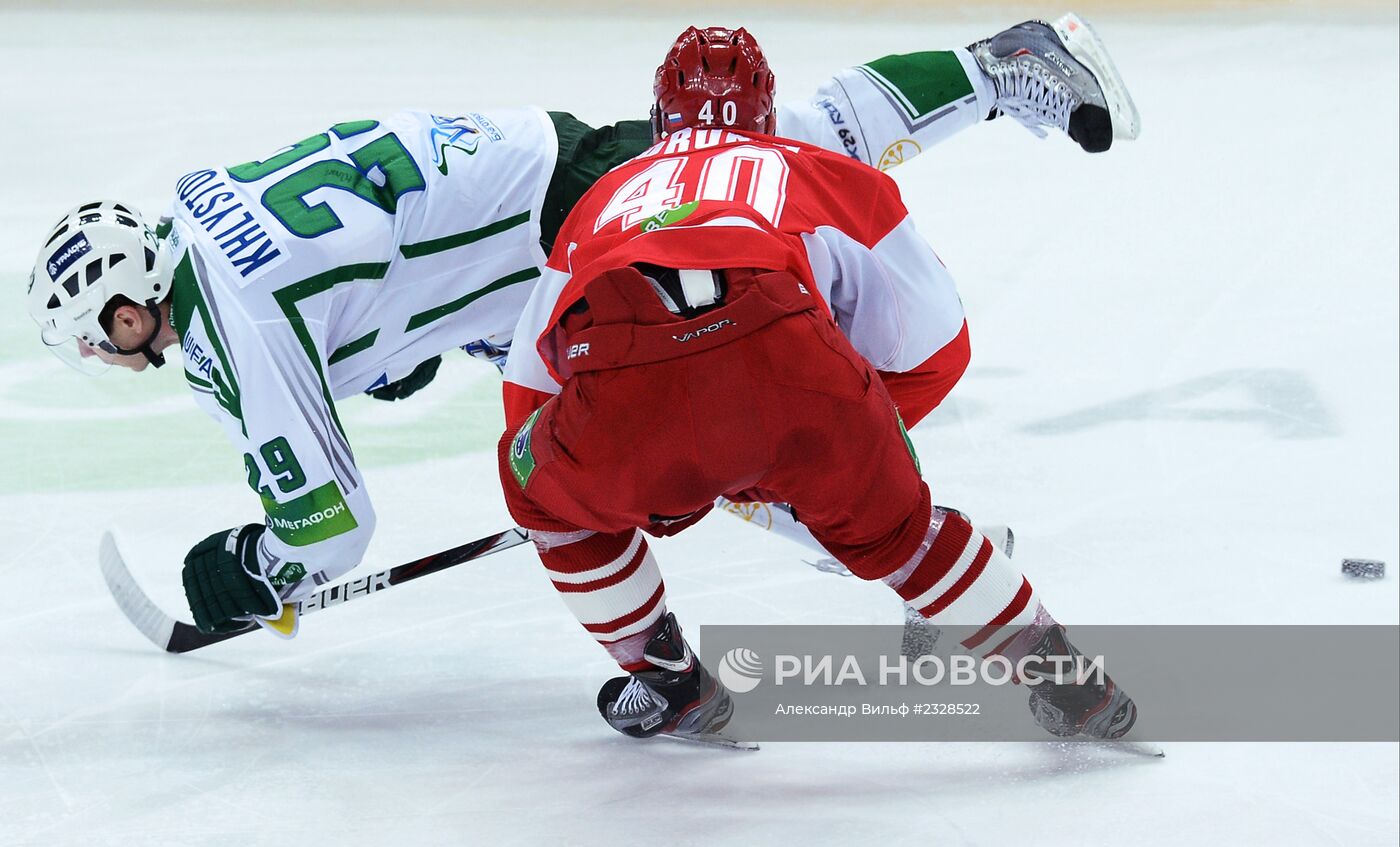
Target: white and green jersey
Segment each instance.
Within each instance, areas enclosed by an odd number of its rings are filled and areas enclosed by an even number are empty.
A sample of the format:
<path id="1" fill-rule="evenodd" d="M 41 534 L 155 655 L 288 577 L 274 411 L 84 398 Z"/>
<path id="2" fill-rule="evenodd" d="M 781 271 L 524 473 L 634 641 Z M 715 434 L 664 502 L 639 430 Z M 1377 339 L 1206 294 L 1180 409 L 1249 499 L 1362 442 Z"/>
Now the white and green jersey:
<path id="1" fill-rule="evenodd" d="M 176 258 L 171 320 L 180 336 L 186 377 L 201 406 L 219 421 L 244 454 L 249 483 L 262 497 L 269 529 L 260 550 L 273 581 L 290 586 L 308 575 L 304 590 L 357 564 L 373 530 L 373 510 L 335 410 L 335 401 L 400 378 L 429 357 L 476 340 L 506 344 L 543 259 L 536 214 L 556 160 L 551 122 L 542 110 L 519 109 L 445 117 L 418 112 L 339 124 L 259 161 L 189 173 L 178 182 L 170 235 Z"/>
<path id="2" fill-rule="evenodd" d="M 268 528 L 259 549 L 265 570 L 291 601 L 358 564 L 374 527 L 374 511 L 337 415 L 336 401 L 400 379 L 432 356 L 478 341 L 505 350 L 547 257 L 541 248 L 543 203 L 562 169 L 558 117 L 532 107 L 441 116 L 419 111 L 341 123 L 255 162 L 196 170 L 178 181 L 168 237 L 176 262 L 171 316 L 181 341 L 185 376 L 198 401 L 243 453 L 249 485 L 261 496 Z M 921 148 L 981 119 L 991 104 L 969 82 L 970 59 L 961 52 L 892 57 L 837 74 L 811 100 L 779 108 L 779 132 L 879 165 L 879 153 L 907 141 Z M 925 89 L 930 74 L 940 77 L 941 116 L 916 127 L 905 107 L 926 108 L 934 96 Z M 619 163 L 649 146 L 614 151 Z"/>

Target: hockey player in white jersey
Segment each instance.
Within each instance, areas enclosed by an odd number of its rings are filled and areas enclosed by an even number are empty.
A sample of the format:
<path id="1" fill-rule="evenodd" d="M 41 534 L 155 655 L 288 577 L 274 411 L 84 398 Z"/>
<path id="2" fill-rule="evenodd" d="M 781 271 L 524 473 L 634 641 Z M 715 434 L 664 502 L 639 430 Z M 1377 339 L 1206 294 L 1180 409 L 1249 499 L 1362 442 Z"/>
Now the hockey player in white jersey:
<path id="1" fill-rule="evenodd" d="M 229 631 L 260 623 L 288 635 L 295 631 L 294 601 L 358 564 L 374 528 L 374 511 L 336 412 L 336 402 L 365 391 L 403 397 L 432 374 L 423 366 L 456 346 L 501 360 L 564 216 L 597 177 L 651 145 L 653 122 L 631 121 L 595 130 L 565 114 L 522 108 L 439 115 L 417 112 L 343 122 L 252 162 L 195 170 L 179 179 L 169 214 L 153 229 L 130 206 L 103 201 L 75 207 L 47 236 L 31 277 L 28 303 L 49 348 L 81 368 L 113 364 L 139 371 L 177 350 L 190 389 L 243 455 L 248 484 L 262 500 L 262 519 L 208 536 L 185 557 L 184 584 L 196 623 L 205 632 Z M 968 49 L 890 56 L 836 74 L 810 100 L 779 106 L 777 132 L 885 168 L 999 112 L 1032 126 L 1060 128 L 1091 152 L 1136 134 L 1136 118 L 1098 41 L 1074 19 L 1067 25 L 1024 24 Z M 729 120 L 721 102 L 713 115 L 717 127 Z"/>

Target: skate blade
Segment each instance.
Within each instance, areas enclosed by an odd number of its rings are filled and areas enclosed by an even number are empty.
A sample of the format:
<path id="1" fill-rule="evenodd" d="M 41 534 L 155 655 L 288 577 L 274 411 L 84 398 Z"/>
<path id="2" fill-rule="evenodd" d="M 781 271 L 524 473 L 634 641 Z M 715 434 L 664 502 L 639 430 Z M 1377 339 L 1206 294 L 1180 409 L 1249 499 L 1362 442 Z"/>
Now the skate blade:
<path id="1" fill-rule="evenodd" d="M 924 657 L 934 655 L 936 646 L 941 634 L 941 628 L 927 620 L 914 607 L 904 603 L 905 620 L 901 638 L 901 655 L 912 662 Z"/>
<path id="2" fill-rule="evenodd" d="M 1052 26 L 1073 57 L 1088 67 L 1103 88 L 1109 111 L 1114 139 L 1134 140 L 1139 137 L 1141 125 L 1140 115 L 1106 48 L 1092 26 L 1071 11 L 1055 21 Z"/>
<path id="3" fill-rule="evenodd" d="M 715 733 L 697 733 L 684 735 L 665 733 L 660 733 L 654 738 L 663 738 L 686 743 L 743 751 L 756 751 L 761 748 L 757 742 L 741 740 Z"/>

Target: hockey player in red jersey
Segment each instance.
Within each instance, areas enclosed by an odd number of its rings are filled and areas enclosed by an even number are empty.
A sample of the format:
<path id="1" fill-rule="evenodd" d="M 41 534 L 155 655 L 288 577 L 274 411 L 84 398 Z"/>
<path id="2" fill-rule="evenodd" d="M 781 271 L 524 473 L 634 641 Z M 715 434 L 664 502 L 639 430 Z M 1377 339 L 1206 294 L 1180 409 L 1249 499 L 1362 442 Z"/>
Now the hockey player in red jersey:
<path id="1" fill-rule="evenodd" d="M 883 581 L 932 621 L 976 626 L 962 648 L 1015 659 L 1033 652 L 1073 650 L 1023 574 L 958 513 L 934 507 L 903 426 L 930 411 L 955 383 L 969 359 L 966 323 L 951 278 L 911 222 L 893 182 L 872 168 L 817 148 L 765 135 L 772 126 L 772 77 L 755 42 L 742 30 L 689 30 L 656 74 L 655 146 L 604 177 L 572 211 L 517 329 L 518 346 L 506 369 L 507 430 L 499 445 L 501 475 L 510 512 L 529 531 L 555 586 L 580 622 L 629 673 L 603 685 L 598 709 L 613 727 L 632 736 L 707 734 L 723 726 L 731 711 L 729 696 L 691 653 L 666 605 L 664 583 L 641 532 L 670 535 L 702 518 L 717 497 L 788 502 L 817 539 L 858 577 Z M 1120 688 L 1045 681 L 1033 687 L 1030 705 L 1038 723 L 1056 734 L 1119 738 L 1134 722 L 1137 708 Z"/>

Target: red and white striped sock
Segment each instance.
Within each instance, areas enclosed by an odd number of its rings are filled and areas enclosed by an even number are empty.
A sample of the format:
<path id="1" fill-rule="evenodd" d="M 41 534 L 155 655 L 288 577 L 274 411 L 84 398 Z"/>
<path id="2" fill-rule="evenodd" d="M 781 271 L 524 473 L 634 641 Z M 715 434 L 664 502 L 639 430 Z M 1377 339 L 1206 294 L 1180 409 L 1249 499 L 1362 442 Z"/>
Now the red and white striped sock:
<path id="1" fill-rule="evenodd" d="M 1015 636 L 1034 624 L 1036 629 L 1050 617 L 1041 608 L 1039 599 L 1032 586 L 1011 560 L 959 514 L 934 509 L 926 536 L 918 551 L 903 567 L 883 579 L 926 618 L 943 625 L 977 626 L 977 630 L 962 640 L 964 649 L 986 655 L 1003 652 Z"/>
<path id="2" fill-rule="evenodd" d="M 531 536 L 554 585 L 570 610 L 584 627 L 626 671 L 645 669 L 649 664 L 642 658 L 644 649 L 666 611 L 664 582 L 641 531 L 633 530 L 612 534 L 583 531 L 567 533 L 531 531 Z"/>

